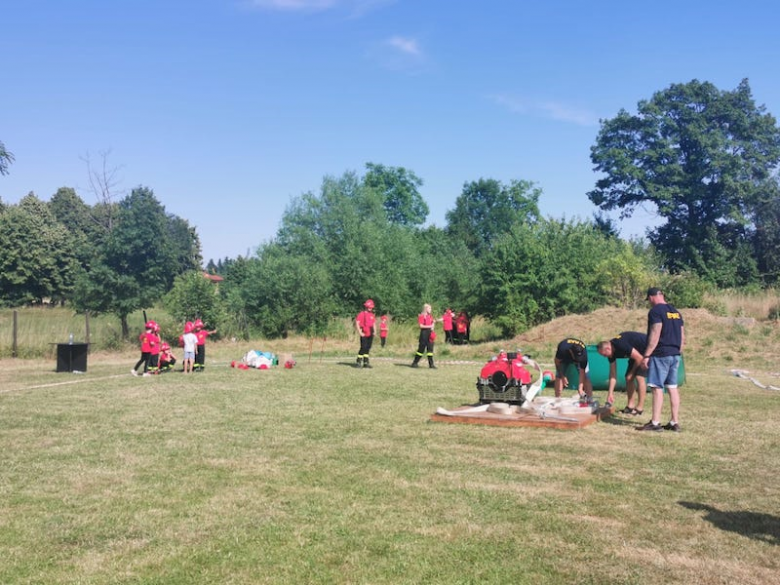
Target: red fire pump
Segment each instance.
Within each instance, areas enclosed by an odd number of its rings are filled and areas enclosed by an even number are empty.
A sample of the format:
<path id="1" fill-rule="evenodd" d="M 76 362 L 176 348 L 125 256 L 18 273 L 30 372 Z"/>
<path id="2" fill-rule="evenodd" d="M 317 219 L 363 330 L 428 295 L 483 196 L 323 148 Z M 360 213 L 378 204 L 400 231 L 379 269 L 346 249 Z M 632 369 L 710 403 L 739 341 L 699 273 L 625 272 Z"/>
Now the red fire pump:
<path id="1" fill-rule="evenodd" d="M 532 374 L 525 366 L 531 365 L 539 369 L 538 365 L 528 356 L 523 355 L 522 352 L 506 352 L 502 350 L 482 367 L 481 371 L 476 384 L 479 394 L 479 401 L 483 404 L 494 402 L 502 402 L 512 404 L 521 404 L 525 402 L 527 393 L 532 385 Z"/>

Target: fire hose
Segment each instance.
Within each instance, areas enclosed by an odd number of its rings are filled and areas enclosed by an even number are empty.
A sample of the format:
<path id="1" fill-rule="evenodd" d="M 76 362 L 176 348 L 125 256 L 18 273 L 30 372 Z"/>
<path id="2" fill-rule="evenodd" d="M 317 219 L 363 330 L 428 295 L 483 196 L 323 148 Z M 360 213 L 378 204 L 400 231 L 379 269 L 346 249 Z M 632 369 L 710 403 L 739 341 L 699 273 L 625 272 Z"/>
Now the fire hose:
<path id="1" fill-rule="evenodd" d="M 750 380 L 753 384 L 763 389 L 780 390 L 780 388 L 772 385 L 765 385 L 760 382 L 754 378 L 748 376 L 746 371 L 733 369 L 729 371 L 738 378 Z"/>

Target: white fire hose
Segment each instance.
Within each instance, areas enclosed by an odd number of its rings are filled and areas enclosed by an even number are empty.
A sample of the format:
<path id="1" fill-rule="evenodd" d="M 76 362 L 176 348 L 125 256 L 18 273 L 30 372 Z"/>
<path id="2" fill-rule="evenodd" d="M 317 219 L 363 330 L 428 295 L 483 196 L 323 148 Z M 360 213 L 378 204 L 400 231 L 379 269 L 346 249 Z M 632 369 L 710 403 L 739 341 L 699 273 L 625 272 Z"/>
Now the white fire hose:
<path id="1" fill-rule="evenodd" d="M 744 379 L 750 380 L 753 384 L 763 389 L 780 390 L 780 388 L 772 385 L 765 385 L 760 382 L 754 378 L 748 376 L 746 371 L 733 369 L 729 371 L 737 377 Z"/>

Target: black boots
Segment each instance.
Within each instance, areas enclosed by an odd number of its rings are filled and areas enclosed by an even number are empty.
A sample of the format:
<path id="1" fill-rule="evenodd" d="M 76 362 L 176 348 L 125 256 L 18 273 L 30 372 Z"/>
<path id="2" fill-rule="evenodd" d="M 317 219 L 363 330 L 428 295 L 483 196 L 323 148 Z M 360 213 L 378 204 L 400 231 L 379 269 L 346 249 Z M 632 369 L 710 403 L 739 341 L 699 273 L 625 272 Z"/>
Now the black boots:
<path id="1" fill-rule="evenodd" d="M 420 355 L 416 355 L 410 367 L 415 368 L 419 367 L 419 362 L 421 358 L 421 356 Z M 437 369 L 435 364 L 432 356 L 428 356 L 428 360 L 429 368 L 433 369 Z"/>

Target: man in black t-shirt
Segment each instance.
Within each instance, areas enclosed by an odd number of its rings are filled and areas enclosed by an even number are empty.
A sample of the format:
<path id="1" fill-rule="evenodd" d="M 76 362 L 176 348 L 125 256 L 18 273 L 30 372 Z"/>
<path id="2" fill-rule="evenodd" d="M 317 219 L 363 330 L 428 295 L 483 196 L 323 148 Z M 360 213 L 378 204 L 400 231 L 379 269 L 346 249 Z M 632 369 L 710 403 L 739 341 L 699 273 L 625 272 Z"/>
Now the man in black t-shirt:
<path id="1" fill-rule="evenodd" d="M 556 369 L 556 376 L 554 386 L 555 394 L 556 398 L 561 396 L 563 388 L 568 385 L 568 380 L 566 376 L 566 369 L 571 364 L 575 364 L 579 371 L 579 376 L 578 393 L 581 399 L 587 398 L 588 402 L 592 402 L 592 386 L 589 375 L 588 357 L 587 353 L 586 346 L 581 340 L 574 338 L 566 338 L 559 343 L 556 350 L 554 361 Z"/>
<path id="2" fill-rule="evenodd" d="M 658 288 L 652 287 L 648 290 L 646 299 L 650 302 L 651 308 L 648 314 L 648 343 L 643 358 L 643 365 L 648 367 L 647 385 L 653 390 L 653 413 L 651 421 L 636 429 L 643 431 L 658 431 L 669 430 L 677 432 L 681 431 L 679 423 L 680 396 L 678 386 L 678 372 L 681 356 L 685 343 L 684 321 L 680 312 L 673 306 L 667 303 L 663 292 Z M 664 426 L 660 426 L 664 397 L 664 387 L 669 392 L 672 419 Z"/>
<path id="3" fill-rule="evenodd" d="M 608 409 L 614 402 L 614 391 L 617 382 L 616 377 L 617 366 L 616 358 L 629 358 L 625 376 L 627 399 L 627 406 L 621 411 L 625 414 L 639 415 L 643 413 L 646 396 L 646 380 L 647 370 L 642 365 L 643 356 L 647 345 L 647 335 L 639 332 L 627 331 L 620 334 L 610 340 L 600 342 L 597 347 L 598 353 L 609 360 L 610 365 L 607 404 Z"/>

